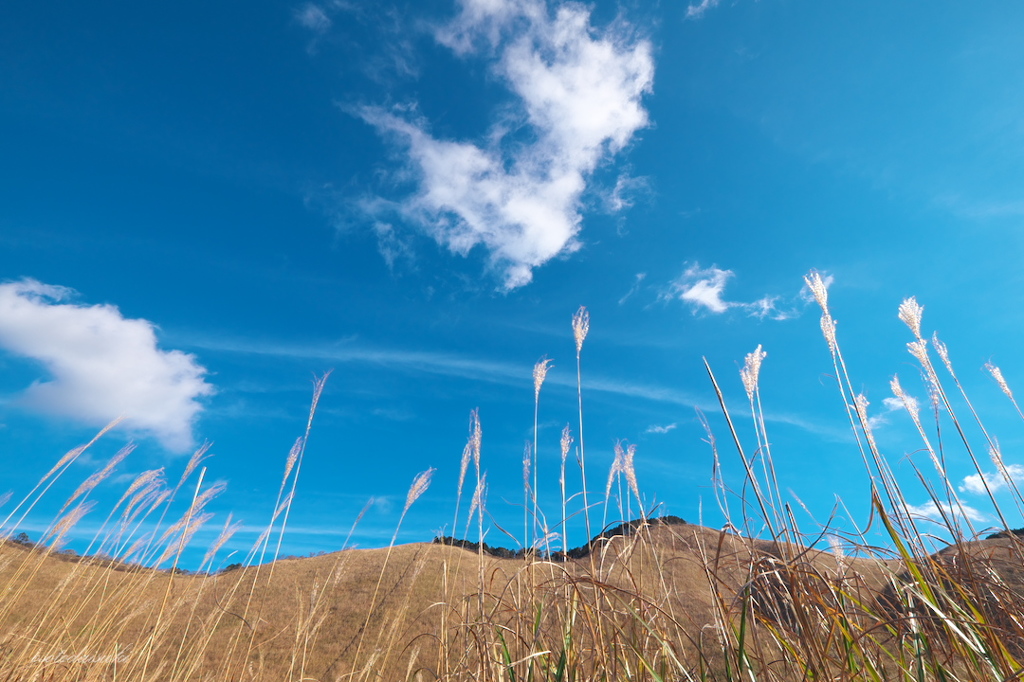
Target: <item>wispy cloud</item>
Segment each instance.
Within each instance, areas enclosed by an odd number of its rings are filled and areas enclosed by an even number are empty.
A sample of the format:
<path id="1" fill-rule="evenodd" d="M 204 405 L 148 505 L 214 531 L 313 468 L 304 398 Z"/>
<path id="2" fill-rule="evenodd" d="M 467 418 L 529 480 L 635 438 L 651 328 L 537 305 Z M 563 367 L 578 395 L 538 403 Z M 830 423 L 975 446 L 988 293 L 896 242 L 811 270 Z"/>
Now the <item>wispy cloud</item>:
<path id="1" fill-rule="evenodd" d="M 695 309 L 703 308 L 713 313 L 722 313 L 734 305 L 724 301 L 722 297 L 729 278 L 734 277 L 734 272 L 720 269 L 715 266 L 705 269 L 700 268 L 699 264 L 694 264 L 685 270 L 679 278 L 672 283 L 671 287 L 675 295 L 680 299 L 693 305 Z"/>
<path id="2" fill-rule="evenodd" d="M 65 302 L 75 294 L 72 290 L 28 279 L 0 285 L 0 347 L 13 354 L 36 360 L 45 367 L 51 378 L 34 382 L 18 399 L 19 404 L 36 411 L 67 417 L 92 425 L 102 425 L 122 415 L 124 427 L 156 437 L 170 450 L 183 451 L 193 446 L 192 423 L 203 408 L 200 399 L 215 391 L 204 379 L 206 371 L 193 356 L 176 350 L 166 351 L 159 349 L 153 323 L 142 319 L 127 319 L 112 305 L 84 305 Z"/>
<path id="3" fill-rule="evenodd" d="M 377 239 L 379 252 L 384 259 L 389 270 L 394 270 L 396 262 L 403 261 L 407 263 L 413 263 L 415 259 L 414 251 L 407 241 L 399 233 L 392 224 L 384 222 L 376 222 L 373 229 Z"/>
<path id="4" fill-rule="evenodd" d="M 921 505 L 907 505 L 907 510 L 910 515 L 919 519 L 927 519 L 941 522 L 943 511 L 947 517 L 963 517 L 974 522 L 983 522 L 989 519 L 987 515 L 968 505 L 963 505 L 954 508 L 946 503 L 941 503 L 941 507 L 931 500 Z"/>
<path id="5" fill-rule="evenodd" d="M 959 489 L 963 492 L 968 492 L 976 494 L 987 494 L 986 485 L 990 492 L 997 492 L 1007 487 L 1007 480 L 1000 472 L 985 473 L 983 478 L 981 474 L 973 474 L 965 477 Z M 1006 475 L 1015 483 L 1024 482 L 1024 466 L 1017 464 L 1010 464 L 1005 466 Z"/>
<path id="6" fill-rule="evenodd" d="M 190 340 L 191 347 L 214 351 L 296 358 L 311 358 L 340 363 L 367 363 L 402 371 L 421 372 L 513 386 L 533 386 L 532 363 L 517 364 L 427 351 L 408 351 L 399 349 L 369 348 L 352 344 L 296 344 L 207 338 Z M 707 410 L 715 409 L 717 403 L 699 398 L 677 389 L 592 376 L 584 380 L 584 389 Z M 545 380 L 545 386 L 560 386 L 576 390 L 576 374 L 551 372 Z"/>
<path id="7" fill-rule="evenodd" d="M 482 245 L 507 290 L 530 283 L 533 269 L 560 255 L 580 249 L 581 199 L 593 171 L 603 162 L 623 150 L 649 119 L 641 98 L 652 89 L 654 66 L 650 42 L 636 38 L 622 20 L 600 30 L 591 25 L 589 11 L 583 4 L 563 3 L 550 10 L 544 0 L 462 0 L 460 15 L 436 32 L 436 40 L 464 58 L 491 58 L 493 72 L 517 98 L 513 112 L 497 119 L 485 143 L 437 139 L 428 130 L 429 122 L 410 113 L 410 108 L 361 107 L 357 114 L 404 149 L 408 166 L 417 183 L 416 191 L 396 204 L 405 219 L 421 226 L 439 243 L 461 256 Z"/>
<path id="8" fill-rule="evenodd" d="M 652 425 L 648 427 L 645 431 L 645 433 L 652 434 L 665 434 L 677 428 L 677 423 L 672 423 L 665 425 Z"/>
<path id="9" fill-rule="evenodd" d="M 610 213 L 616 213 L 632 207 L 638 195 L 651 193 L 649 180 L 644 177 L 633 177 L 627 173 L 621 173 L 617 179 L 614 188 L 606 194 L 605 203 Z"/>
<path id="10" fill-rule="evenodd" d="M 720 0 L 701 0 L 700 4 L 689 4 L 685 15 L 687 19 L 700 19 L 705 13 L 719 4 Z"/>
<path id="11" fill-rule="evenodd" d="M 307 3 L 295 13 L 296 20 L 305 28 L 317 34 L 322 34 L 329 30 L 332 25 L 332 21 L 322 7 L 312 3 Z"/>
<path id="12" fill-rule="evenodd" d="M 347 342 L 342 344 L 299 344 L 211 338 L 193 338 L 188 340 L 187 346 L 212 351 L 322 360 L 334 363 L 364 363 L 406 372 L 420 372 L 516 387 L 532 390 L 532 362 L 520 364 L 488 360 L 444 353 L 366 347 Z M 590 374 L 584 378 L 584 390 L 643 400 L 713 413 L 720 408 L 715 399 L 655 384 L 643 384 Z M 764 416 L 768 422 L 786 424 L 837 442 L 847 442 L 851 436 L 846 428 L 786 413 L 770 412 Z M 576 393 L 576 378 L 574 373 L 553 371 L 546 377 L 545 386 L 556 386 Z"/>
<path id="13" fill-rule="evenodd" d="M 939 206 L 961 217 L 976 220 L 982 220 L 1008 218 L 1018 218 L 1024 215 L 1024 200 L 1016 197 L 1000 199 L 968 197 L 960 194 L 944 194 L 935 198 L 934 202 Z"/>
<path id="14" fill-rule="evenodd" d="M 646 277 L 646 273 L 636 273 L 634 281 L 628 292 L 619 299 L 618 304 L 622 305 L 632 296 L 639 291 L 642 283 Z"/>
<path id="15" fill-rule="evenodd" d="M 757 300 L 748 302 L 726 300 L 725 290 L 729 282 L 735 275 L 735 271 L 718 268 L 715 264 L 707 268 L 702 268 L 699 263 L 688 264 L 680 276 L 671 282 L 661 296 L 664 300 L 679 300 L 689 305 L 695 313 L 702 312 L 716 314 L 722 314 L 729 310 L 740 310 L 749 316 L 761 319 L 784 320 L 798 316 L 808 301 L 801 293 L 790 298 L 774 295 L 767 295 Z"/>

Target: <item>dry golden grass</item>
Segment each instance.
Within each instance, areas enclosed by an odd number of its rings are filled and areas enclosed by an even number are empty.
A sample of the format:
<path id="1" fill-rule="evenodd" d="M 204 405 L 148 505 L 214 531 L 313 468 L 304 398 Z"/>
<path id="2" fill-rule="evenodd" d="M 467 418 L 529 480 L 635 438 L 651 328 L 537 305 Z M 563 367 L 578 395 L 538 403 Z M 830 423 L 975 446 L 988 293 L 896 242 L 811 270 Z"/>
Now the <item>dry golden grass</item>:
<path id="1" fill-rule="evenodd" d="M 746 664 L 727 659 L 737 648 L 738 627 L 746 612 L 745 657 L 761 679 L 802 679 L 802 658 L 828 660 L 827 652 L 812 651 L 809 627 L 823 649 L 845 641 L 836 632 L 839 596 L 859 604 L 846 606 L 844 616 L 876 650 L 880 679 L 892 679 L 900 665 L 880 652 L 888 647 L 897 650 L 909 617 L 894 591 L 914 584 L 900 560 L 846 557 L 790 544 L 751 539 L 693 525 L 654 525 L 604 541 L 593 556 L 599 575 L 591 575 L 589 558 L 558 562 L 497 558 L 439 544 L 415 544 L 376 550 L 349 550 L 326 556 L 277 561 L 273 577 L 253 567 L 216 575 L 178 575 L 84 559 L 76 561 L 7 543 L 0 550 L 0 583 L 7 584 L 21 565 L 40 565 L 9 611 L 0 635 L 5 653 L 0 679 L 139 679 L 143 667 L 153 680 L 527 679 L 532 664 L 534 679 L 555 679 L 560 657 L 566 654 L 564 679 L 728 679 Z M 988 614 L 991 628 L 1002 615 L 1006 645 L 1020 653 L 1019 626 L 1006 606 L 1020 607 L 1024 576 L 1012 538 L 969 543 L 936 554 L 935 563 Z M 991 575 L 975 594 L 968 591 L 978 572 L 970 562 L 996 572 L 1005 590 L 995 592 Z M 155 642 L 147 643 L 168 583 L 171 599 Z M 258 594 L 260 618 L 242 619 L 249 594 Z M 842 679 L 843 659 L 836 657 L 830 679 Z M 795 655 L 780 642 L 805 644 L 809 650 Z M 256 632 L 252 649 L 242 646 Z M 440 628 L 446 610 L 448 628 Z"/>

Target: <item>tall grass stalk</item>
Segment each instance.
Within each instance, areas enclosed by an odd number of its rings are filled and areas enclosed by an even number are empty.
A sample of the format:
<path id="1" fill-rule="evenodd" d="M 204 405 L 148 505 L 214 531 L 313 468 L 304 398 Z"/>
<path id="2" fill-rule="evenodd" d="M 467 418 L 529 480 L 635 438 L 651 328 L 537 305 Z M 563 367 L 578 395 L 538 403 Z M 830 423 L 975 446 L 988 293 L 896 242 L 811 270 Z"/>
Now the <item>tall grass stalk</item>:
<path id="1" fill-rule="evenodd" d="M 186 520 L 177 545 L 177 550 L 174 555 L 174 560 L 171 570 L 168 575 L 167 583 L 150 637 L 145 642 L 145 650 L 143 656 L 143 667 L 140 679 L 146 679 L 146 675 L 152 656 L 153 646 L 157 635 L 161 633 L 161 626 L 179 560 L 185 545 L 187 536 L 186 530 L 190 527 L 192 518 L 199 499 L 199 495 L 206 472 L 206 467 L 203 467 L 200 472 L 193 498 L 186 515 Z"/>
<path id="2" fill-rule="evenodd" d="M 406 501 L 390 542 L 376 582 L 364 622 L 359 632 L 359 637 L 353 665 L 354 670 L 359 670 L 360 656 L 367 628 L 371 619 L 374 614 L 387 566 L 402 524 L 409 510 L 415 501 L 427 491 L 435 469 L 431 468 L 416 476 L 408 491 Z"/>
<path id="3" fill-rule="evenodd" d="M 582 494 L 586 532 L 586 538 L 592 538 L 593 534 L 590 522 L 590 510 L 588 498 L 588 490 L 586 470 L 586 459 L 584 441 L 582 387 L 581 358 L 581 350 L 590 328 L 590 317 L 589 312 L 585 307 L 581 306 L 574 315 L 572 321 L 576 351 L 577 378 L 578 412 L 579 429 L 578 434 L 578 463 L 581 470 Z"/>
<path id="4" fill-rule="evenodd" d="M 562 549 L 564 553 L 569 550 L 571 546 L 568 539 L 567 516 L 566 475 L 566 461 L 572 445 L 572 439 L 570 426 L 567 423 L 562 432 L 560 443 L 560 474 L 559 481 L 561 501 L 561 515 L 560 528 L 562 539 Z"/>
<path id="5" fill-rule="evenodd" d="M 538 435 L 539 398 L 543 384 L 551 367 L 551 359 L 543 358 L 535 364 L 533 370 L 534 392 L 533 448 L 532 453 L 533 475 L 532 495 L 533 499 L 533 539 L 529 546 L 536 546 L 539 514 L 538 504 L 539 484 Z"/>

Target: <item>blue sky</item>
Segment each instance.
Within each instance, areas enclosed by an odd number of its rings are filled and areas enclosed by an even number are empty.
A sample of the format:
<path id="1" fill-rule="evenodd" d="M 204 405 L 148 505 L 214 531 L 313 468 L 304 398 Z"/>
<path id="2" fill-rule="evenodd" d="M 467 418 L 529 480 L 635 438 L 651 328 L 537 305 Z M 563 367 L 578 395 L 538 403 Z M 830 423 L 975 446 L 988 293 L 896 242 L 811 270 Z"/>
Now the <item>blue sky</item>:
<path id="1" fill-rule="evenodd" d="M 928 399 L 895 310 L 910 295 L 925 305 L 925 335 L 938 328 L 972 398 L 999 439 L 1007 464 L 1020 464 L 1021 422 L 982 365 L 999 364 L 1011 385 L 1024 374 L 1020 353 L 1024 143 L 1024 7 L 1010 2 L 817 3 L 791 0 L 584 4 L 519 0 L 408 3 L 331 1 L 315 3 L 177 3 L 172 7 L 25 3 L 3 9 L 0 24 L 0 367 L 0 449 L 15 502 L 63 455 L 117 415 L 125 420 L 80 459 L 22 525 L 37 535 L 77 485 L 129 440 L 139 446 L 93 494 L 97 504 L 71 545 L 80 548 L 136 474 L 163 466 L 173 484 L 196 446 L 211 441 L 207 480 L 229 482 L 211 506 L 216 527 L 230 510 L 246 524 L 224 552 L 245 549 L 270 517 L 287 453 L 305 427 L 312 377 L 332 369 L 308 443 L 283 551 L 298 554 L 338 548 L 369 497 L 376 499 L 352 537 L 360 547 L 388 543 L 416 472 L 437 467 L 431 487 L 403 523 L 400 541 L 426 540 L 450 526 L 470 410 L 480 408 L 488 511 L 499 526 L 522 529 L 522 449 L 533 437 L 533 364 L 545 355 L 554 362 L 540 397 L 538 462 L 541 506 L 558 517 L 559 436 L 566 422 L 578 434 L 572 314 L 585 304 L 593 322 L 582 351 L 585 450 L 592 490 L 601 498 L 616 441 L 635 444 L 639 488 L 668 512 L 719 527 L 724 521 L 711 488 L 712 456 L 696 410 L 705 411 L 720 443 L 724 479 L 739 492 L 744 478 L 701 361 L 709 359 L 748 439 L 754 438 L 739 372 L 746 354 L 763 344 L 762 397 L 779 478 L 819 521 L 843 498 L 856 524 L 867 519 L 868 485 L 803 276 L 813 269 L 824 274 L 854 384 L 870 401 L 878 439 L 915 505 L 928 502 L 911 464 L 928 465 L 905 411 L 885 402 L 894 373 L 923 404 Z M 956 486 L 974 472 L 963 449 L 948 441 L 948 468 Z M 964 488 L 980 528 L 995 523 L 985 499 Z M 578 472 L 570 466 L 569 492 L 579 491 Z M 492 527 L 488 541 L 514 544 Z"/>

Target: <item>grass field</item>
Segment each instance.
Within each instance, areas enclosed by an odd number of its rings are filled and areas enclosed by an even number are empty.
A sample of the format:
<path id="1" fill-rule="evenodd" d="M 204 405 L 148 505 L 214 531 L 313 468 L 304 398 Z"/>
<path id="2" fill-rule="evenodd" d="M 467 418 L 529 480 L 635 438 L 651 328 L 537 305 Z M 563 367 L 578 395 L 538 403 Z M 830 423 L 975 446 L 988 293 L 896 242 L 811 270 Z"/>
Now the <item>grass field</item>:
<path id="1" fill-rule="evenodd" d="M 620 533 L 600 534 L 607 523 L 607 492 L 617 476 L 642 510 L 630 449 L 619 451 L 605 490 L 581 490 L 590 541 L 583 552 L 551 553 L 544 543 L 566 520 L 565 467 L 574 444 L 568 430 L 562 440 L 562 509 L 556 528 L 539 527 L 528 458 L 524 464 L 524 535 L 537 537 L 539 550 L 507 557 L 443 543 L 400 545 L 278 561 L 281 522 L 288 517 L 304 455 L 303 438 L 288 456 L 272 523 L 239 567 L 225 572 L 178 572 L 180 554 L 208 516 L 204 507 L 219 490 L 203 485 L 202 451 L 172 487 L 160 471 L 143 474 L 128 488 L 85 557 L 68 557 L 52 550 L 89 508 L 89 492 L 110 473 L 111 465 L 81 484 L 40 543 L 15 542 L 18 521 L 88 446 L 70 452 L 6 517 L 0 555 L 0 680 L 685 680 L 1011 680 L 1024 676 L 1024 546 L 1014 533 L 980 540 L 965 530 L 961 503 L 945 472 L 941 452 L 912 401 L 904 400 L 941 483 L 928 489 L 952 543 L 938 552 L 918 528 L 888 463 L 875 444 L 864 399 L 853 391 L 821 278 L 813 272 L 806 282 L 823 310 L 822 329 L 872 484 L 873 524 L 884 529 L 882 544 L 847 532 L 843 548 L 818 549 L 835 528 L 800 529 L 776 481 L 759 393 L 760 348 L 749 355 L 742 372 L 757 442 L 743 444 L 722 399 L 731 452 L 715 450 L 715 457 L 739 456 L 746 472 L 752 518 L 733 519 L 730 531 L 640 519 Z M 986 442 L 969 443 L 951 395 L 970 406 L 941 342 L 921 337 L 921 310 L 911 298 L 899 310 L 915 338 L 909 349 L 918 360 L 941 418 L 952 423 L 985 482 L 980 452 L 995 464 L 1018 510 L 1024 499 L 982 421 L 969 409 Z M 461 517 L 458 503 L 453 518 L 483 536 L 485 475 L 480 472 L 480 426 L 475 419 L 461 464 L 460 486 L 474 487 Z M 430 470 L 413 480 L 402 514 L 403 520 L 430 484 Z M 586 482 L 583 394 L 579 390 L 578 461 Z M 590 328 L 585 309 L 573 318 L 578 359 Z M 533 373 L 538 401 L 548 364 L 540 362 Z M 203 568 L 234 531 L 229 520 Z M 989 369 L 1015 407 L 1014 395 L 995 366 Z M 621 521 L 630 516 L 631 503 L 610 512 Z M 764 527 L 756 538 L 735 530 Z M 156 526 L 158 533 L 139 536 L 139 528 Z M 314 392 L 310 423 L 323 385 Z M 709 366 L 709 380 L 723 398 Z M 168 512 L 184 505 L 178 519 Z"/>

